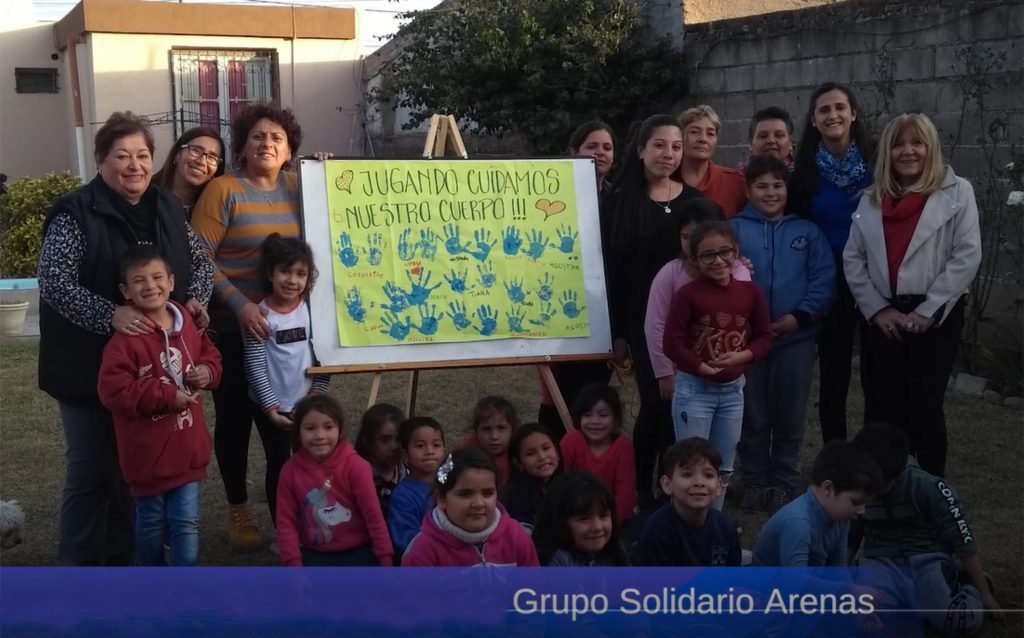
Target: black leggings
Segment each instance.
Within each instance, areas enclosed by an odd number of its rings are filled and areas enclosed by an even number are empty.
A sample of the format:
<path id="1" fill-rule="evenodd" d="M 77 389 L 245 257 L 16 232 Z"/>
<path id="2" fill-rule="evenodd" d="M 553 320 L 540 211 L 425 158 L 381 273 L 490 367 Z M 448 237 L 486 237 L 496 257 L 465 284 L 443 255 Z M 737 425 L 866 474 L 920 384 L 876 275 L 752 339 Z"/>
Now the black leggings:
<path id="1" fill-rule="evenodd" d="M 242 339 L 239 333 L 223 332 L 215 335 L 215 342 L 222 356 L 223 373 L 219 388 L 213 392 L 216 415 L 214 435 L 214 447 L 228 503 L 233 505 L 246 503 L 248 499 L 246 480 L 249 445 L 252 426 L 254 419 L 263 445 L 266 459 L 266 474 L 265 483 L 266 497 L 272 520 L 276 523 L 276 493 L 278 479 L 281 469 L 291 454 L 291 434 L 271 424 L 248 394 L 248 383 L 244 372 Z"/>

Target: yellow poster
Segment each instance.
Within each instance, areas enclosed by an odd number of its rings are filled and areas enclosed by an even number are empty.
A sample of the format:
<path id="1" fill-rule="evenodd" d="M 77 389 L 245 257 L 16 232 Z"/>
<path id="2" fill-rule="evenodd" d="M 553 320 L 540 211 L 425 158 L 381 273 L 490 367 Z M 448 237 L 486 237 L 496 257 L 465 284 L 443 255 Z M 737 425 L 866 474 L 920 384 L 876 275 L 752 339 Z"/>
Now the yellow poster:
<path id="1" fill-rule="evenodd" d="M 326 171 L 333 253 L 333 281 L 341 346 L 385 345 L 398 343 L 475 341 L 488 339 L 570 337 L 589 335 L 579 243 L 572 161 L 358 161 L 327 161 Z"/>

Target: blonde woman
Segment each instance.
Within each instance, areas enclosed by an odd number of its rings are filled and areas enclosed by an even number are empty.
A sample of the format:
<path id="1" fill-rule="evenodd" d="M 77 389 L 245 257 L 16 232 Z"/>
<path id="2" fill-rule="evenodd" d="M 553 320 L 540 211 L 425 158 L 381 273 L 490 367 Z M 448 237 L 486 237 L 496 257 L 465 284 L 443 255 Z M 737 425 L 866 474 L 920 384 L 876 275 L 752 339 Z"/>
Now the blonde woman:
<path id="1" fill-rule="evenodd" d="M 746 186 L 744 177 L 735 169 L 715 164 L 713 158 L 717 145 L 721 124 L 720 118 L 711 106 L 705 105 L 698 105 L 682 112 L 677 118 L 683 133 L 683 154 L 678 177 L 688 185 L 697 189 L 706 198 L 718 204 L 729 219 L 735 216 L 746 204 Z"/>
<path id="2" fill-rule="evenodd" d="M 864 329 L 863 347 L 872 365 L 865 376 L 865 402 L 875 401 L 879 411 L 877 418 L 896 424 L 905 431 L 922 469 L 939 476 L 944 475 L 947 441 L 943 402 L 946 385 L 959 346 L 964 314 L 964 297 L 980 266 L 981 248 L 978 212 L 972 185 L 944 164 L 936 127 L 925 115 L 903 113 L 886 126 L 879 143 L 873 186 L 866 192 L 854 214 L 851 233 L 843 254 L 845 274 L 858 309 L 870 326 Z"/>

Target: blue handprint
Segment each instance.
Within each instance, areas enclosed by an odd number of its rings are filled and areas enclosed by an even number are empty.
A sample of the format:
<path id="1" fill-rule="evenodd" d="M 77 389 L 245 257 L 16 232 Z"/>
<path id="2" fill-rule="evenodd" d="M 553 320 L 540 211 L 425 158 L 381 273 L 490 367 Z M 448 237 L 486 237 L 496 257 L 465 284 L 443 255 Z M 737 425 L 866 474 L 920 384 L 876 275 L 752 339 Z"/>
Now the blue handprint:
<path id="1" fill-rule="evenodd" d="M 557 310 L 549 303 L 545 303 L 540 309 L 537 319 L 531 319 L 529 322 L 534 325 L 545 327 L 548 325 L 553 316 L 557 314 Z"/>
<path id="2" fill-rule="evenodd" d="M 437 333 L 439 320 L 445 316 L 443 312 L 439 315 L 436 314 L 436 305 L 430 305 L 429 310 L 425 304 L 417 307 L 418 312 L 420 319 L 420 326 L 413 326 L 422 334 L 427 336 Z"/>
<path id="3" fill-rule="evenodd" d="M 424 260 L 431 260 L 435 257 L 437 250 L 437 244 L 439 240 L 438 235 L 432 230 L 426 229 L 420 231 L 420 238 L 418 245 L 420 249 L 421 255 Z"/>
<path id="4" fill-rule="evenodd" d="M 381 306 L 386 309 L 397 314 L 409 307 L 409 301 L 406 294 L 402 289 L 392 282 L 386 282 L 383 287 L 384 294 L 388 297 L 389 304 Z"/>
<path id="5" fill-rule="evenodd" d="M 466 315 L 466 307 L 464 303 L 456 301 L 449 303 L 449 307 L 450 315 L 455 326 L 460 331 L 470 326 L 471 322 Z"/>
<path id="6" fill-rule="evenodd" d="M 574 231 L 566 225 L 559 227 L 556 231 L 557 237 L 559 241 L 558 249 L 565 254 L 571 254 L 574 252 L 575 242 L 578 237 L 578 232 Z"/>
<path id="7" fill-rule="evenodd" d="M 529 245 L 523 252 L 531 259 L 535 261 L 539 259 L 545 250 L 549 245 L 542 232 L 535 229 L 529 233 Z"/>
<path id="8" fill-rule="evenodd" d="M 577 307 L 578 296 L 576 292 L 572 290 L 568 290 L 563 293 L 561 299 L 563 313 L 569 318 L 572 319 L 577 317 L 585 307 Z"/>
<path id="9" fill-rule="evenodd" d="M 346 294 L 346 308 L 349 315 L 356 322 L 363 322 L 366 312 L 363 306 L 360 292 L 357 287 L 352 287 Z"/>
<path id="10" fill-rule="evenodd" d="M 469 252 L 472 256 L 480 261 L 485 261 L 489 255 L 491 250 L 498 241 L 492 240 L 490 231 L 485 229 L 479 229 L 474 232 L 474 239 L 477 249 L 475 252 Z"/>
<path id="11" fill-rule="evenodd" d="M 423 270 L 419 274 L 418 278 L 415 282 L 407 271 L 406 275 L 409 279 L 411 286 L 411 291 L 406 295 L 409 305 L 421 305 L 426 301 L 432 291 L 443 285 L 439 283 L 432 287 L 429 286 L 431 275 L 428 271 Z"/>
<path id="12" fill-rule="evenodd" d="M 521 308 L 513 308 L 511 311 L 506 313 L 507 321 L 508 319 L 509 330 L 514 333 L 519 333 L 528 331 L 522 325 L 524 317 Z"/>
<path id="13" fill-rule="evenodd" d="M 382 260 L 382 249 L 386 246 L 381 233 L 374 233 L 367 237 L 369 249 L 368 254 L 368 261 L 370 265 L 375 266 L 379 265 Z"/>
<path id="14" fill-rule="evenodd" d="M 483 305 L 477 309 L 477 317 L 480 322 L 480 327 L 474 326 L 474 329 L 483 336 L 490 336 L 497 330 L 497 312 L 488 305 Z"/>
<path id="15" fill-rule="evenodd" d="M 382 328 L 381 332 L 388 335 L 397 341 L 402 341 L 409 333 L 411 326 L 411 322 L 409 318 L 405 317 L 404 324 L 396 314 L 390 312 L 380 319 L 385 324 L 386 328 Z"/>
<path id="16" fill-rule="evenodd" d="M 448 253 L 453 256 L 468 251 L 471 242 L 467 242 L 463 246 L 460 236 L 460 230 L 458 226 L 454 224 L 449 224 L 444 227 L 445 241 L 445 248 Z"/>
<path id="17" fill-rule="evenodd" d="M 350 236 L 347 232 L 343 232 L 339 237 L 339 248 L 338 255 L 341 262 L 344 266 L 350 268 L 356 265 L 358 261 L 358 256 L 353 248 Z"/>
<path id="18" fill-rule="evenodd" d="M 507 294 L 510 300 L 514 303 L 522 303 L 528 294 L 523 291 L 522 286 L 523 282 L 521 278 L 517 279 L 513 277 L 510 281 L 505 283 Z"/>
<path id="19" fill-rule="evenodd" d="M 554 280 L 550 274 L 551 273 L 546 273 L 543 280 L 538 280 L 539 286 L 537 290 L 537 295 L 540 300 L 546 302 L 550 300 L 553 297 L 554 293 L 552 286 Z"/>
<path id="20" fill-rule="evenodd" d="M 445 275 L 444 278 L 449 284 L 452 291 L 453 292 L 461 294 L 466 292 L 467 288 L 466 282 L 468 274 L 468 269 L 463 269 L 460 273 L 453 269 L 449 275 Z"/>
<path id="21" fill-rule="evenodd" d="M 481 287 L 490 288 L 496 283 L 496 277 L 493 271 L 493 265 L 489 263 L 484 264 L 478 264 L 477 269 L 479 274 Z"/>
<path id="22" fill-rule="evenodd" d="M 409 242 L 411 230 L 406 228 L 400 236 L 398 244 L 397 243 L 398 254 L 401 260 L 406 261 L 412 260 L 415 256 L 415 255 L 418 244 Z"/>
<path id="23" fill-rule="evenodd" d="M 522 239 L 520 236 L 520 231 L 515 226 L 507 226 L 503 234 L 503 240 L 502 244 L 503 252 L 508 256 L 514 256 L 518 254 L 522 245 Z"/>

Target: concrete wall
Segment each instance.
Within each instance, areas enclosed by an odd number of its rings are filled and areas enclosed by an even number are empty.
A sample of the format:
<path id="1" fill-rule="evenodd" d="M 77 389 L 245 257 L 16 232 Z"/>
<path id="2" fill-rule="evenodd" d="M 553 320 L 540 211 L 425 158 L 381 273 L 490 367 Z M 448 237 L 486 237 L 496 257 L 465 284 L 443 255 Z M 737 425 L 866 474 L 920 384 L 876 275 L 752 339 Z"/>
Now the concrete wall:
<path id="1" fill-rule="evenodd" d="M 846 0 L 684 0 L 683 4 L 685 24 L 691 25 L 789 10 L 802 9 L 826 4 L 842 2 Z"/>
<path id="2" fill-rule="evenodd" d="M 56 51 L 53 40 L 52 23 L 40 23 L 32 20 L 31 5 L 26 12 L 18 12 L 16 3 L 5 7 L 0 20 L 0 172 L 6 173 L 11 181 L 26 176 L 40 176 L 48 172 L 72 169 L 71 155 L 65 152 L 72 138 L 70 115 L 70 81 L 64 67 L 63 56 Z M 15 88 L 15 71 L 16 67 L 45 68 L 58 68 L 58 94 L 17 94 Z M 57 60 L 51 59 L 52 55 L 59 55 Z"/>
<path id="3" fill-rule="evenodd" d="M 87 34 L 85 43 L 78 46 L 86 146 L 86 175 L 95 172 L 91 139 L 111 112 L 128 109 L 141 114 L 167 115 L 174 108 L 169 55 L 171 47 L 233 49 L 271 49 L 277 51 L 281 105 L 294 109 L 303 131 L 303 141 L 300 152 L 327 151 L 346 156 L 361 147 L 361 133 L 357 121 L 358 105 L 361 99 L 359 62 L 356 58 L 356 40 L 290 40 L 271 38 L 111 34 Z M 153 127 L 160 162 L 174 139 L 174 129 L 171 121 L 165 119 Z"/>

